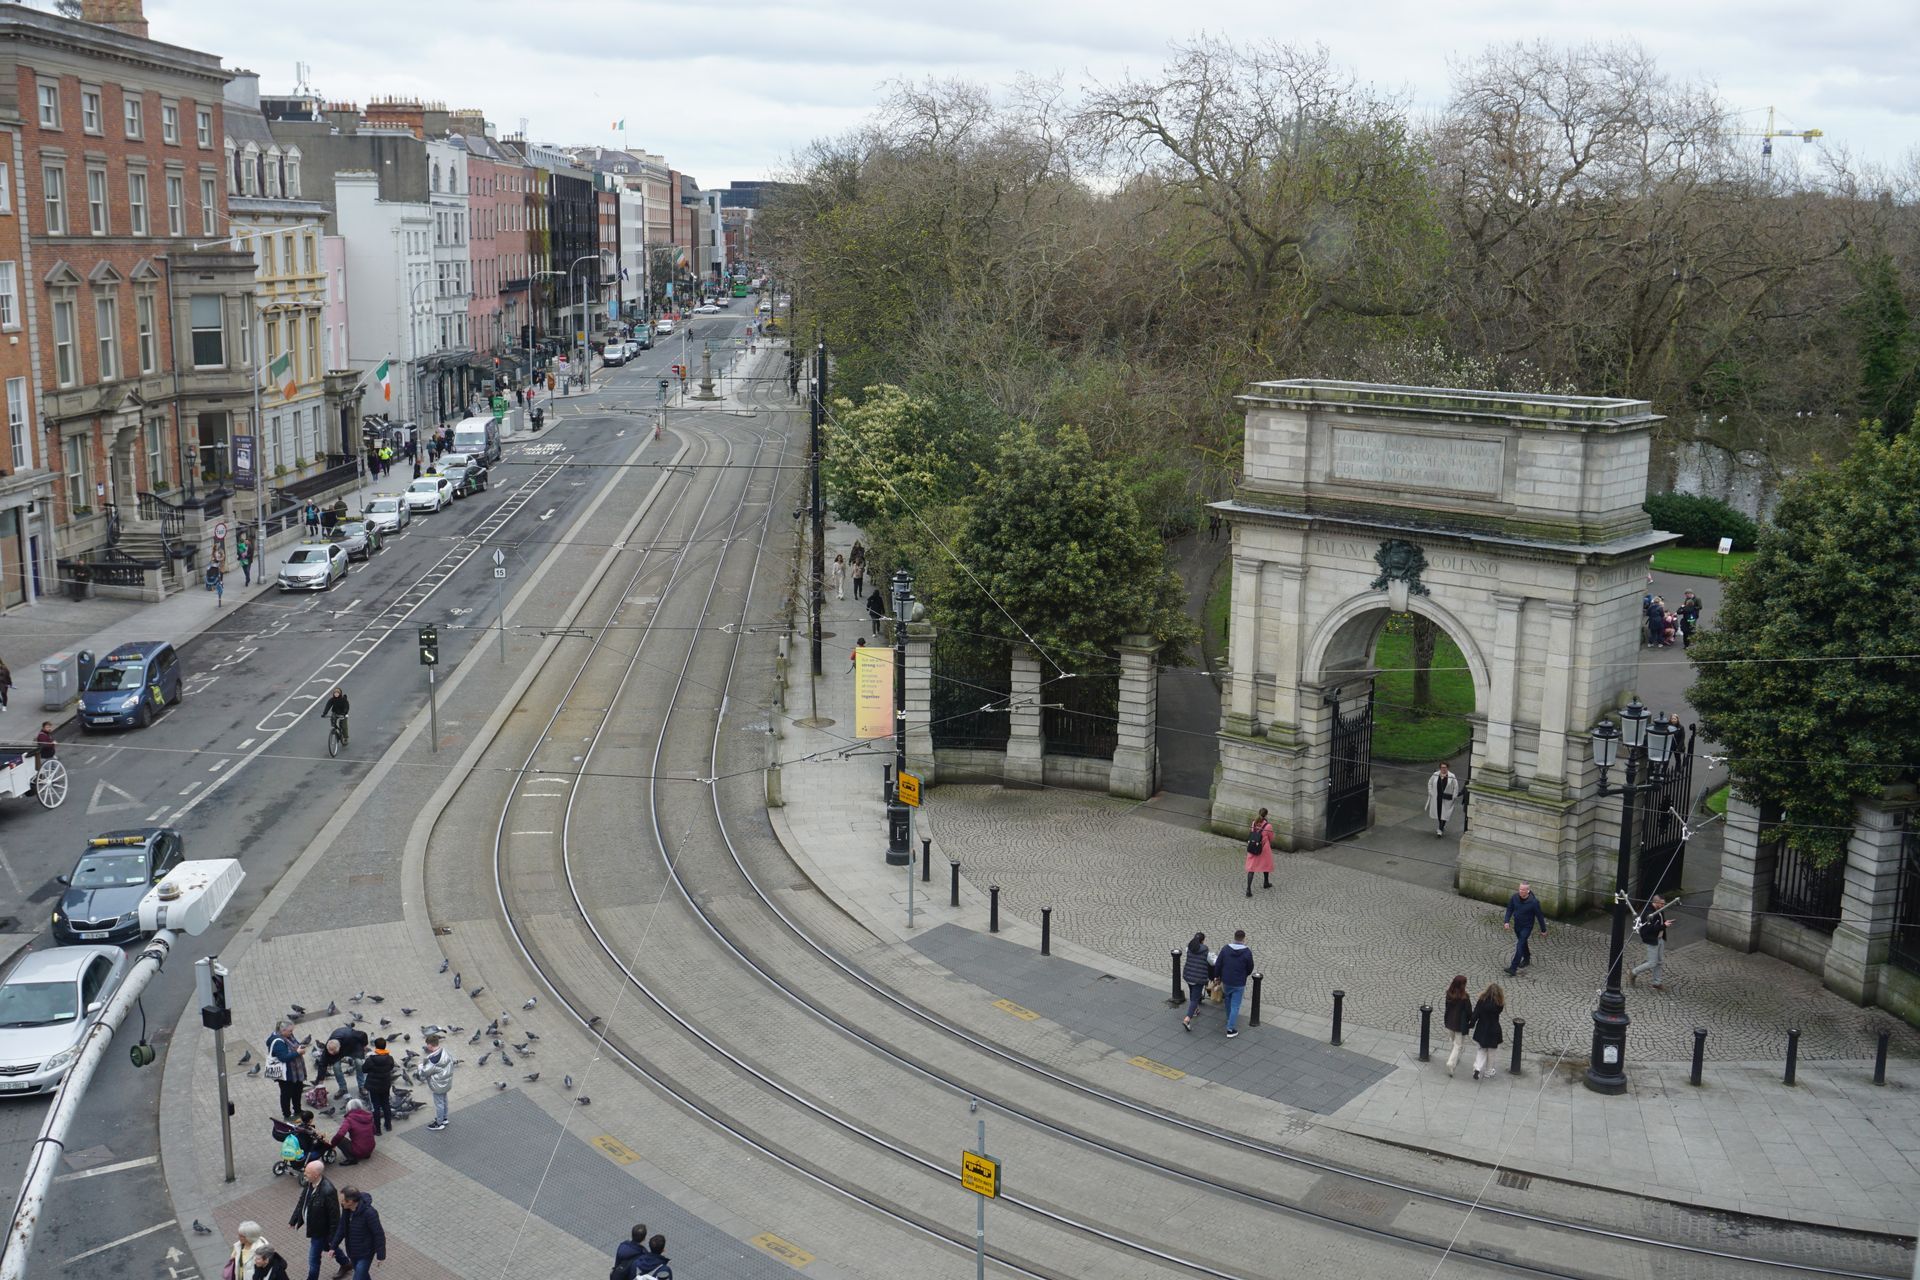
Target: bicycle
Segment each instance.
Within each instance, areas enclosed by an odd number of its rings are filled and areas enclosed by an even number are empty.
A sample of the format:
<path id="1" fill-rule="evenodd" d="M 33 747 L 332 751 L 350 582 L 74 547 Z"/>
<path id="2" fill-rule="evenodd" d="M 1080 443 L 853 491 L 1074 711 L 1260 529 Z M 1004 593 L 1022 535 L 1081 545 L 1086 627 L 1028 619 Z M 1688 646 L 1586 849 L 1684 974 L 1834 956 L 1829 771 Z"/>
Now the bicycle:
<path id="1" fill-rule="evenodd" d="M 327 746 L 329 757 L 337 757 L 339 753 L 348 743 L 348 719 L 346 715 L 335 714 L 329 716 L 330 724 Z"/>

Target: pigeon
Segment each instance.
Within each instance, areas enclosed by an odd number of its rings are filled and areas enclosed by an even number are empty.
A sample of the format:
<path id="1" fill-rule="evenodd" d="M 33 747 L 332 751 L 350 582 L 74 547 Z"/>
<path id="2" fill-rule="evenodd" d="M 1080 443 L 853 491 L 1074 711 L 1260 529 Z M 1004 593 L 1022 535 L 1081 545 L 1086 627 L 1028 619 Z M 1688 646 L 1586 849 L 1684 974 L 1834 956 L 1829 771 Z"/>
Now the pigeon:
<path id="1" fill-rule="evenodd" d="M 450 959 L 444 958 L 439 968 L 438 972 L 442 974 L 446 973 L 450 966 Z"/>
<path id="2" fill-rule="evenodd" d="M 337 1003 L 330 1000 L 328 1007 L 326 1011 L 326 1016 L 332 1017 L 338 1015 Z"/>
<path id="3" fill-rule="evenodd" d="M 583 1095 L 575 1099 L 576 1105 L 583 1106 L 589 1106 L 592 1100 L 588 1097 Z"/>
<path id="4" fill-rule="evenodd" d="M 491 1021 L 486 1029 L 486 1034 L 490 1036 L 497 1035 L 499 1026 L 498 1020 Z"/>
<path id="5" fill-rule="evenodd" d="M 310 1033 L 303 1037 L 300 1043 L 302 1048 L 309 1048 L 313 1043 L 314 1036 Z"/>
<path id="6" fill-rule="evenodd" d="M 195 1234 L 213 1234 L 213 1229 L 203 1225 L 197 1218 L 192 1220 L 191 1227 Z"/>
<path id="7" fill-rule="evenodd" d="M 378 994 L 372 994 L 366 997 L 376 1004 L 380 1004 L 384 1002 L 385 996 Z"/>
<path id="8" fill-rule="evenodd" d="M 400 1010 L 403 1016 L 410 1017 L 415 1013 L 415 1008 L 402 1006 Z"/>
<path id="9" fill-rule="evenodd" d="M 513 1060 L 503 1048 L 501 1051 L 501 1059 L 504 1066 L 510 1067 L 514 1064 Z"/>
<path id="10" fill-rule="evenodd" d="M 540 1073 L 536 1071 L 528 1074 L 523 1077 L 526 1082 L 531 1083 L 536 1082 L 539 1078 Z"/>
<path id="11" fill-rule="evenodd" d="M 333 1106 L 328 1106 L 320 1109 L 319 1114 L 331 1118 L 337 1114 L 337 1109 Z"/>
<path id="12" fill-rule="evenodd" d="M 503 1026 L 511 1023 L 511 1018 L 504 1010 L 499 1016 L 497 1020 L 498 1024 Z"/>
<path id="13" fill-rule="evenodd" d="M 571 1091 L 574 1085 L 574 1081 L 570 1074 L 563 1075 L 563 1088 L 568 1091 Z"/>
<path id="14" fill-rule="evenodd" d="M 482 1037 L 483 1032 L 476 1030 L 469 1040 L 468 1044 L 477 1044 Z"/>
<path id="15" fill-rule="evenodd" d="M 529 997 L 522 1005 L 523 1010 L 532 1010 L 536 1005 L 537 1001 L 537 997 Z"/>
<path id="16" fill-rule="evenodd" d="M 460 972 L 455 972 L 453 982 L 453 988 L 457 990 L 461 988 L 462 984 L 462 976 Z"/>
<path id="17" fill-rule="evenodd" d="M 529 1045 L 523 1042 L 514 1044 L 514 1050 L 525 1055 L 531 1055 L 533 1052 Z"/>
<path id="18" fill-rule="evenodd" d="M 478 1061 L 477 1065 L 481 1066 L 485 1066 L 488 1060 L 492 1055 L 492 1051 L 490 1050 L 481 1055 Z"/>
<path id="19" fill-rule="evenodd" d="M 529 1030 L 526 1034 L 528 1041 L 538 1041 L 540 1038 L 538 1034 Z"/>
<path id="20" fill-rule="evenodd" d="M 366 1021 L 364 1016 L 356 1010 L 349 1012 L 349 1017 L 352 1022 L 357 1024 Z"/>
<path id="21" fill-rule="evenodd" d="M 289 1008 L 295 1018 L 303 1016 L 306 1012 L 305 1007 L 297 1004 L 290 1004 Z"/>
<path id="22" fill-rule="evenodd" d="M 496 1081 L 496 1089 L 499 1091 L 505 1091 L 509 1086 L 506 1081 Z"/>
<path id="23" fill-rule="evenodd" d="M 587 1023 L 589 1027 L 596 1027 L 603 1021 L 599 1015 L 593 1015 L 588 1018 Z"/>
<path id="24" fill-rule="evenodd" d="M 378 1024 L 382 1029 L 392 1026 L 392 1020 L 385 1017 L 378 1018 Z"/>
<path id="25" fill-rule="evenodd" d="M 247 1078 L 253 1078 L 260 1075 L 264 1065 L 260 1063 L 255 1063 L 250 1070 L 246 1072 Z"/>
<path id="26" fill-rule="evenodd" d="M 503 1042 L 498 1036 L 494 1036 L 491 1040 L 491 1044 L 495 1049 L 499 1049 L 503 1047 Z"/>
<path id="27" fill-rule="evenodd" d="M 365 999 L 366 991 L 362 990 L 349 998 L 351 1003 L 359 1003 Z"/>
<path id="28" fill-rule="evenodd" d="M 484 987 L 476 987 L 471 989 L 470 994 L 473 998 L 477 1000 L 485 989 Z"/>
<path id="29" fill-rule="evenodd" d="M 236 1065 L 245 1065 L 252 1060 L 252 1055 L 249 1047 L 237 1061 Z"/>
<path id="30" fill-rule="evenodd" d="M 445 1030 L 445 1034 L 452 1035 L 456 1035 L 465 1030 L 464 1026 L 450 1025 Z"/>

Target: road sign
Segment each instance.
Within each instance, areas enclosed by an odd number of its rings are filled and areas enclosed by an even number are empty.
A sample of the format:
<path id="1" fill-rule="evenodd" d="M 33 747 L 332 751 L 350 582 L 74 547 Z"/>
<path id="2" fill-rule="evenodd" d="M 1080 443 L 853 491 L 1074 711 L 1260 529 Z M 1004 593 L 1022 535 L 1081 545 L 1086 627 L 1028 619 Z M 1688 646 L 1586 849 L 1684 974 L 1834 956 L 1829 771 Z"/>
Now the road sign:
<path id="1" fill-rule="evenodd" d="M 504 565 L 506 557 L 503 549 L 495 548 L 492 554 L 492 561 L 495 566 L 500 566 Z"/>
<path id="2" fill-rule="evenodd" d="M 916 775 L 902 771 L 897 775 L 896 794 L 900 803 L 919 808 L 921 801 L 920 795 L 921 781 Z"/>
<path id="3" fill-rule="evenodd" d="M 968 1149 L 962 1153 L 961 1167 L 963 1188 L 986 1198 L 997 1198 L 1000 1186 L 1001 1165 L 997 1159 Z"/>
<path id="4" fill-rule="evenodd" d="M 418 629 L 420 660 L 422 665 L 431 667 L 437 665 L 438 658 L 437 641 L 437 627 L 433 625 L 424 625 Z"/>
<path id="5" fill-rule="evenodd" d="M 215 540 L 224 541 L 228 532 L 228 524 L 224 521 L 217 523 L 214 533 Z"/>
<path id="6" fill-rule="evenodd" d="M 503 579 L 507 576 L 507 572 L 504 567 L 494 567 L 493 576 L 497 579 Z"/>

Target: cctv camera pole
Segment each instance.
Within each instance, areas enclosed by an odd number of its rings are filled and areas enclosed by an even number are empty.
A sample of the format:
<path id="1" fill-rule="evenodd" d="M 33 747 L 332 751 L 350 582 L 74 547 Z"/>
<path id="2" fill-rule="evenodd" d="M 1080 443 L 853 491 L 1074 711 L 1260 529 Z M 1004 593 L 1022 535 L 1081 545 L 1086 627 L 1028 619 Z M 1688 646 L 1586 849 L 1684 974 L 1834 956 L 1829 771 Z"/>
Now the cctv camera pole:
<path id="1" fill-rule="evenodd" d="M 225 987 L 227 970 L 211 955 L 195 962 L 196 989 L 200 1002 L 203 1026 L 213 1031 L 216 1074 L 225 1167 L 225 1182 L 235 1182 L 232 1136 L 232 1113 L 229 1097 L 229 1077 L 224 1041 L 225 1028 L 231 1024 L 232 1016 L 227 1003 Z"/>
<path id="2" fill-rule="evenodd" d="M 895 611 L 893 669 L 896 760 L 888 809 L 889 840 L 886 858 L 887 865 L 912 867 L 912 810 L 899 800 L 899 780 L 907 768 L 906 696 L 907 635 L 914 599 L 912 593 L 912 575 L 900 569 L 894 575 L 892 583 Z"/>

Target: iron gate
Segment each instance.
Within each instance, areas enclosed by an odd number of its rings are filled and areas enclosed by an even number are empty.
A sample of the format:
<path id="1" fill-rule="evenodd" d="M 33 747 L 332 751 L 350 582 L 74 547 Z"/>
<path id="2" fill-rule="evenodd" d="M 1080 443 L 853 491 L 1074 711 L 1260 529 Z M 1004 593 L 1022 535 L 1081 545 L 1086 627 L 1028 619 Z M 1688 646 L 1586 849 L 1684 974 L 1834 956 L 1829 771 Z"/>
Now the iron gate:
<path id="1" fill-rule="evenodd" d="M 1371 736 L 1373 724 L 1373 686 L 1369 678 L 1358 698 L 1351 703 L 1352 709 L 1343 713 L 1338 689 L 1329 699 L 1332 716 L 1329 789 L 1327 805 L 1325 838 L 1329 841 L 1339 840 L 1363 831 L 1368 826 L 1371 784 Z"/>
<path id="2" fill-rule="evenodd" d="M 1686 822 L 1692 804 L 1691 775 L 1697 726 L 1690 726 L 1676 742 L 1663 776 L 1654 780 L 1650 789 L 1640 794 L 1641 811 L 1636 814 L 1639 832 L 1634 898 L 1643 903 L 1656 893 L 1669 897 L 1681 886 L 1687 829 Z"/>

